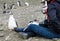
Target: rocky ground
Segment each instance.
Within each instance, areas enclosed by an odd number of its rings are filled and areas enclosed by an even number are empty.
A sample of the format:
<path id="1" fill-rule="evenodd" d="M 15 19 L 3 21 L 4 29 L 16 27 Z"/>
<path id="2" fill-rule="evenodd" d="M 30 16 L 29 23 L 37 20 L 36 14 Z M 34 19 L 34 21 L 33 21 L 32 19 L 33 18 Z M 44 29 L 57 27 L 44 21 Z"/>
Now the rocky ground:
<path id="1" fill-rule="evenodd" d="M 28 0 L 30 1 L 27 0 L 23 1 L 25 0 L 21 0 L 22 6 L 18 7 L 17 8 L 17 4 L 14 9 L 8 10 L 10 9 L 6 10 L 7 12 L 10 11 L 12 12 L 18 24 L 18 27 L 27 27 L 28 22 L 32 20 L 37 19 L 41 22 L 45 19 L 45 15 L 43 15 L 41 11 L 42 9 L 42 4 L 40 2 L 42 1 L 40 0 L 35 1 L 37 0 Z M 8 13 L 4 14 L 3 13 L 4 10 L 2 6 L 3 4 L 1 3 L 5 2 L 9 4 L 15 3 L 16 5 L 16 0 L 10 0 L 12 1 L 8 0 L 10 1 L 7 0 L 3 1 L 5 0 L 0 0 L 0 41 L 55 41 L 55 40 L 43 38 L 44 37 L 32 37 L 28 39 L 23 39 L 19 37 L 20 35 L 18 33 L 14 32 L 9 32 L 8 28 L 8 24 L 9 14 Z M 30 6 L 28 6 L 28 7 L 24 5 L 24 2 L 27 1 L 29 2 Z M 60 39 L 56 40 L 59 41 L 60 41 Z M 1 30 L 2 29 L 4 30 Z"/>

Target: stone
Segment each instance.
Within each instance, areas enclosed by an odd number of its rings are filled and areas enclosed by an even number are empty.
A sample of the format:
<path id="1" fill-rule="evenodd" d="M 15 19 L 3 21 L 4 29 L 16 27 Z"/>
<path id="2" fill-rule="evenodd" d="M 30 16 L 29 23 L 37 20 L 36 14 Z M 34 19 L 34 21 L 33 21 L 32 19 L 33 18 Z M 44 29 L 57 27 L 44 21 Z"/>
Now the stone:
<path id="1" fill-rule="evenodd" d="M 4 29 L 2 28 L 0 28 L 0 31 L 4 31 Z"/>
<path id="2" fill-rule="evenodd" d="M 26 4 L 24 5 L 29 6 L 29 3 L 27 2 L 24 3 Z"/>
<path id="3" fill-rule="evenodd" d="M 0 34 L 0 37 L 4 37 L 4 34 Z"/>
<path id="4" fill-rule="evenodd" d="M 12 4 L 10 7 L 10 9 L 14 9 L 15 8 L 15 4 Z"/>
<path id="5" fill-rule="evenodd" d="M 7 3 L 4 3 L 3 6 L 4 9 L 7 9 Z"/>
<path id="6" fill-rule="evenodd" d="M 6 11 L 3 11 L 3 14 L 6 14 Z"/>
<path id="7" fill-rule="evenodd" d="M 21 2 L 19 1 L 17 1 L 17 5 L 20 6 L 21 6 Z"/>

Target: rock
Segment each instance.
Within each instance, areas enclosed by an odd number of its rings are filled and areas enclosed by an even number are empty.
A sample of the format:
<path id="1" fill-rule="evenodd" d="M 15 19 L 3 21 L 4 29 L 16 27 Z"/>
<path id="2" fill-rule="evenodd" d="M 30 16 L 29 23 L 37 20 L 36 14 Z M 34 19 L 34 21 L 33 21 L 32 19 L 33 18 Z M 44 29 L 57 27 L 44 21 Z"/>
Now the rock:
<path id="1" fill-rule="evenodd" d="M 29 6 L 29 3 L 27 2 L 24 3 L 26 4 L 24 5 Z"/>
<path id="2" fill-rule="evenodd" d="M 2 22 L 0 25 L 1 26 L 3 26 Z"/>
<path id="3" fill-rule="evenodd" d="M 1 28 L 0 27 L 0 31 L 3 31 L 5 29 Z"/>
<path id="4" fill-rule="evenodd" d="M 58 38 L 54 38 L 53 41 L 60 41 L 60 39 Z"/>
<path id="5" fill-rule="evenodd" d="M 60 39 L 56 40 L 59 41 L 60 41 Z"/>
<path id="6" fill-rule="evenodd" d="M 4 37 L 4 34 L 0 34 L 0 37 Z"/>
<path id="7" fill-rule="evenodd" d="M 7 13 L 5 12 L 7 11 L 3 11 L 3 14 Z"/>

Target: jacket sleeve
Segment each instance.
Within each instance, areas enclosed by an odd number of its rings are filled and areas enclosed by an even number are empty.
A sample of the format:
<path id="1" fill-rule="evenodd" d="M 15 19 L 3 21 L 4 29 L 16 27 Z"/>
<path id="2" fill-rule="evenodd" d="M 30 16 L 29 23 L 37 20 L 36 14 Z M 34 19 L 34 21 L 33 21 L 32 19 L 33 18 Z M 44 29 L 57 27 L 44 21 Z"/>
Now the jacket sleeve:
<path id="1" fill-rule="evenodd" d="M 59 30 L 60 28 L 60 23 L 57 17 L 56 16 L 56 12 L 57 12 L 56 8 L 54 4 L 49 4 L 48 7 L 48 13 L 50 20 L 50 22 L 54 23 L 56 27 L 57 26 Z"/>
<path id="2" fill-rule="evenodd" d="M 56 9 L 54 5 L 53 4 L 49 4 L 48 7 L 48 13 L 50 20 L 50 21 L 54 21 L 57 20 L 56 13 Z"/>

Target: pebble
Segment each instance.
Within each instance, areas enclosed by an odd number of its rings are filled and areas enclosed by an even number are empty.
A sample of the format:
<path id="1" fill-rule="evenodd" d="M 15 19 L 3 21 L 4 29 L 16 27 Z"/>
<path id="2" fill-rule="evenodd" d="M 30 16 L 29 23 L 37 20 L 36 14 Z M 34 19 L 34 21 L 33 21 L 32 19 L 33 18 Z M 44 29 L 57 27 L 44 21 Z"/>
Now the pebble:
<path id="1" fill-rule="evenodd" d="M 0 27 L 0 31 L 3 31 L 5 29 L 1 28 Z"/>
<path id="2" fill-rule="evenodd" d="M 60 39 L 56 40 L 59 41 L 60 41 Z"/>
<path id="3" fill-rule="evenodd" d="M 0 37 L 4 37 L 4 34 L 0 34 Z"/>

